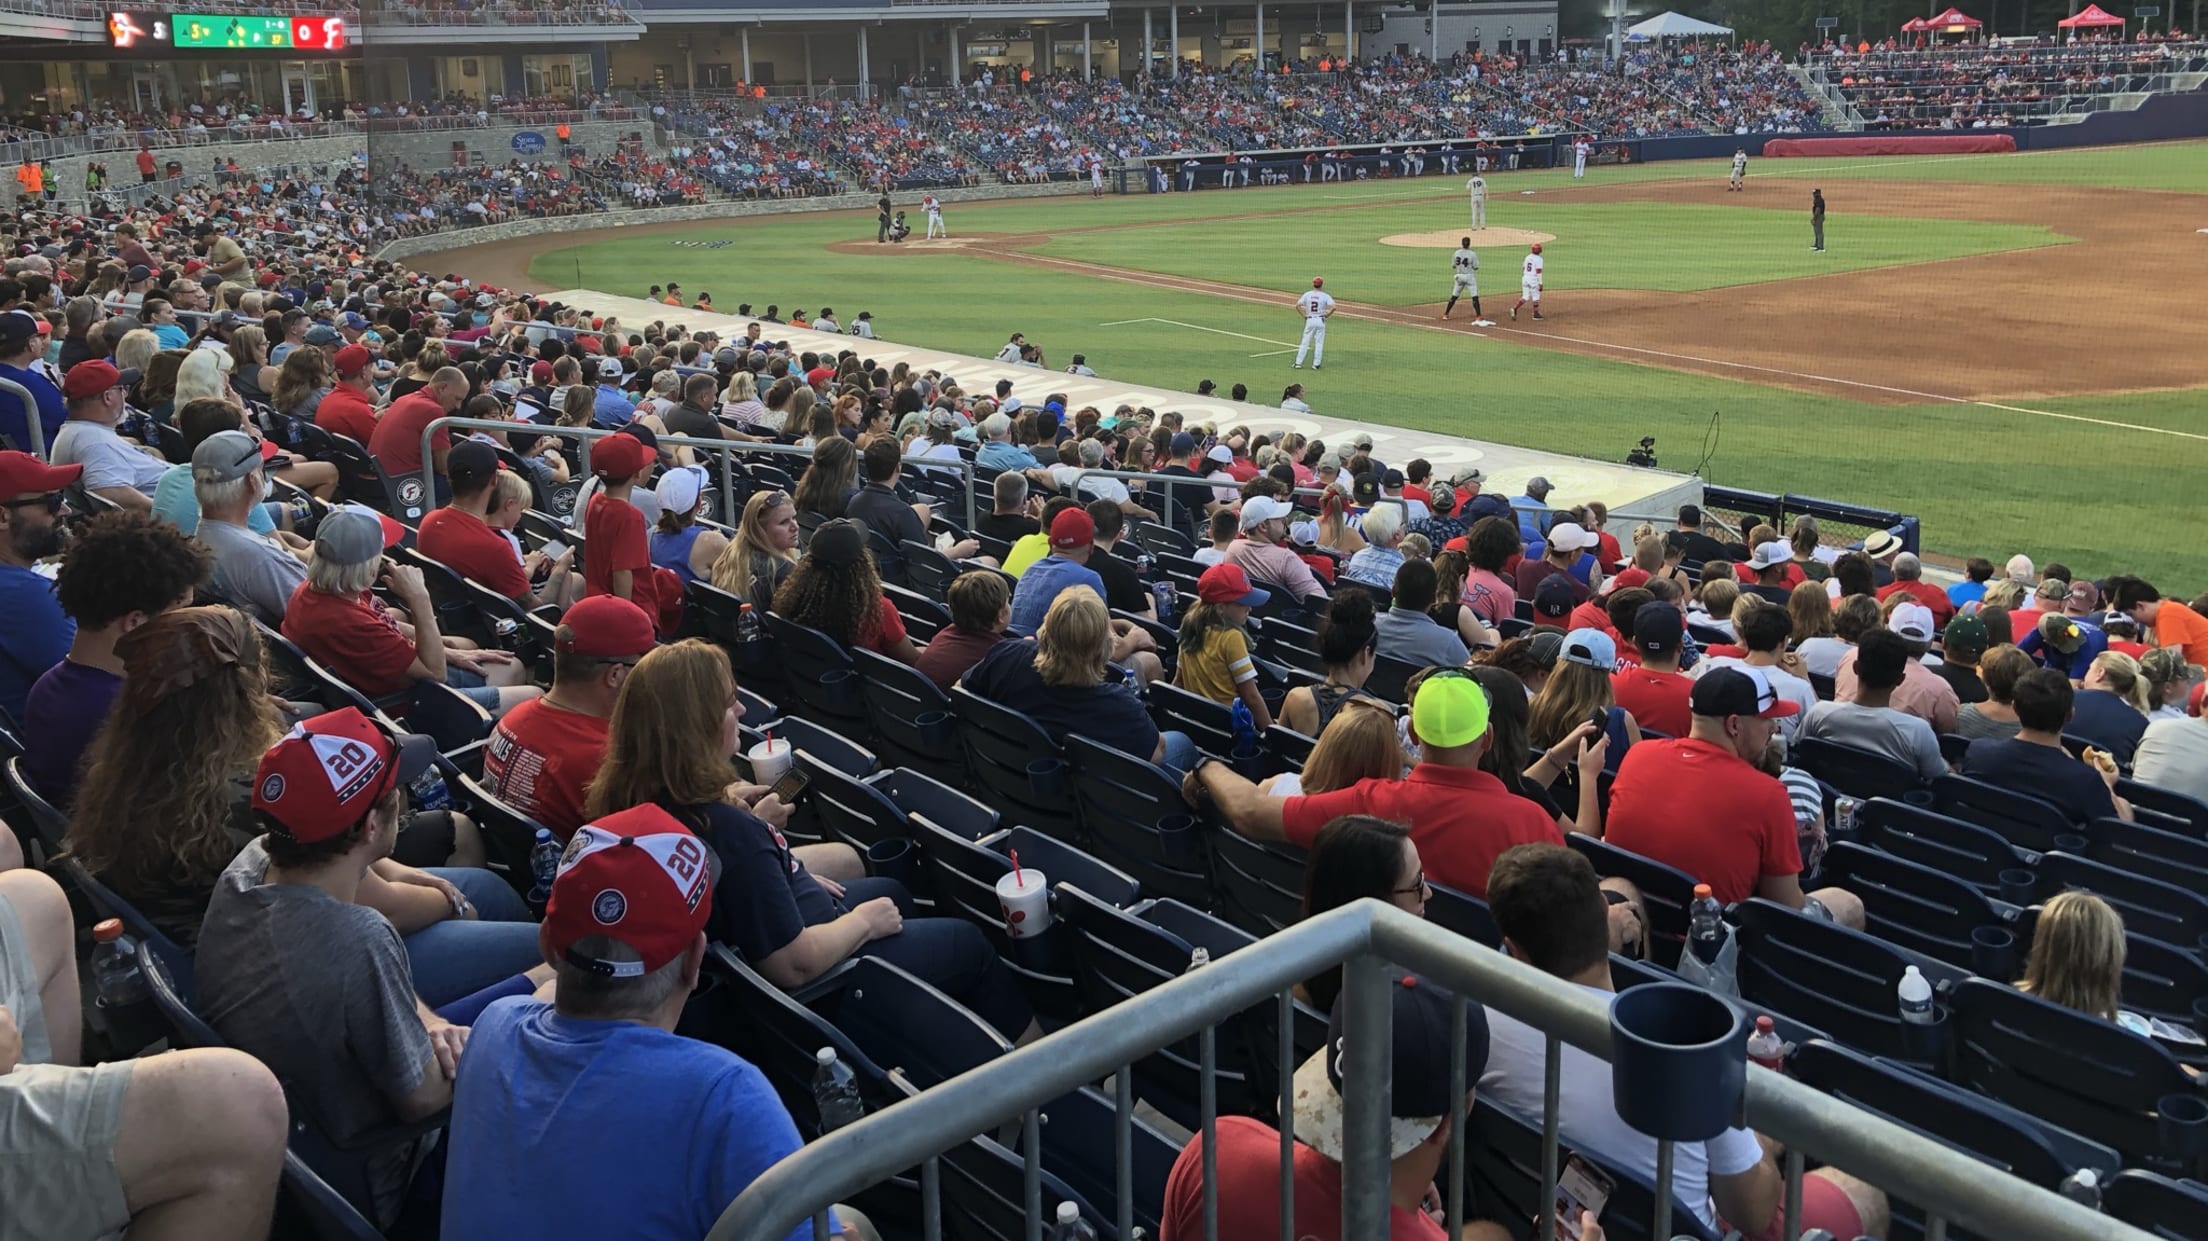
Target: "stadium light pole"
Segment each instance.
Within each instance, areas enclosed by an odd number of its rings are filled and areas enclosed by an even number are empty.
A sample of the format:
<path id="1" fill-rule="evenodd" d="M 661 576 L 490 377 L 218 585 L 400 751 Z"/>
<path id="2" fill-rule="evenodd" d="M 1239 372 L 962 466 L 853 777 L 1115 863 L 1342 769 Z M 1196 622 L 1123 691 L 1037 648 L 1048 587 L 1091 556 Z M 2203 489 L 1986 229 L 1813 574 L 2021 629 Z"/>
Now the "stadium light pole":
<path id="1" fill-rule="evenodd" d="M 1179 47 L 1179 31 L 1178 8 L 1177 4 L 1169 9 L 1169 79 L 1177 81 L 1178 77 Z"/>
<path id="2" fill-rule="evenodd" d="M 1254 10 L 1255 14 L 1253 48 L 1255 69 L 1261 76 L 1265 68 L 1264 51 L 1264 30 L 1263 3 L 1256 3 Z"/>
<path id="3" fill-rule="evenodd" d="M 1345 0 L 1344 49 L 1344 56 L 1350 59 L 1355 59 L 1354 0 Z"/>

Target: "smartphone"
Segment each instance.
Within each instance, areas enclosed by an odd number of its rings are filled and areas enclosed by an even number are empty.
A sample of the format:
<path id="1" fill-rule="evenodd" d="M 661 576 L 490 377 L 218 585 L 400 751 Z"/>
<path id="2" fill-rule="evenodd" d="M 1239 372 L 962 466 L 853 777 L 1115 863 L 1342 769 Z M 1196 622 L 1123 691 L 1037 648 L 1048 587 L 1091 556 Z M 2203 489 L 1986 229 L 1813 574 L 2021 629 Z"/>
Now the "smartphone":
<path id="1" fill-rule="evenodd" d="M 793 765 L 770 788 L 769 793 L 786 804 L 795 804 L 810 782 L 806 775 Z"/>
<path id="2" fill-rule="evenodd" d="M 1607 709 L 1595 708 L 1590 711 L 1588 721 L 1593 727 L 1597 736 L 1605 735 L 1609 718 Z"/>
<path id="3" fill-rule="evenodd" d="M 1609 1174 L 1575 1154 L 1566 1161 L 1553 1195 L 1553 1208 L 1557 1222 L 1557 1235 L 1570 1241 L 1582 1241 L 1580 1222 L 1582 1211 L 1591 1213 L 1598 1221 L 1605 1205 L 1614 1188 L 1614 1180 Z"/>
<path id="4" fill-rule="evenodd" d="M 553 538 L 545 541 L 537 550 L 541 552 L 549 559 L 555 559 L 567 550 L 567 547 L 561 539 Z"/>

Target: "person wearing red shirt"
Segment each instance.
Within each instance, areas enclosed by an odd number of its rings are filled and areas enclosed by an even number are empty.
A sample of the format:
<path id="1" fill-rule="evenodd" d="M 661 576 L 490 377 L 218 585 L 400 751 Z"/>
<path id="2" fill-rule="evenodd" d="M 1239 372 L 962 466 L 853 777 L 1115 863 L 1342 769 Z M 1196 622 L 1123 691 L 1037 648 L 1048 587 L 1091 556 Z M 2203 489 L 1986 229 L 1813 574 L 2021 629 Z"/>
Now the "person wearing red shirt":
<path id="1" fill-rule="evenodd" d="M 1695 682 L 1690 696 L 1691 724 L 1688 736 L 1644 741 L 1629 748 L 1619 766 L 1606 819 L 1605 842 L 1679 869 L 1709 887 L 1724 905 L 1759 895 L 1798 910 L 1806 907 L 1798 876 L 1802 868 L 1796 822 L 1785 786 L 1760 768 L 1776 732 L 1776 721 L 1797 714 L 1798 705 L 1779 696 L 1761 670 L 1748 666 L 1716 669 Z M 1821 911 L 1847 926 L 1862 927 L 1862 903 L 1840 888 L 1815 892 Z"/>
<path id="2" fill-rule="evenodd" d="M 1944 589 L 1922 580 L 1922 562 L 1912 553 L 1905 552 L 1896 556 L 1893 563 L 1894 582 L 1877 590 L 1876 595 L 1881 604 L 1896 593 L 1906 594 L 1932 611 L 1936 629 L 1943 629 L 1955 614 L 1955 606 Z"/>
<path id="3" fill-rule="evenodd" d="M 335 360 L 336 383 L 315 409 L 312 420 L 321 429 L 353 439 L 365 448 L 375 437 L 379 421 L 374 408 L 373 357 L 366 347 L 355 344 L 340 349 Z"/>
<path id="4" fill-rule="evenodd" d="M 1650 601 L 1635 612 L 1633 646 L 1640 656 L 1639 666 L 1622 668 L 1610 678 L 1616 705 L 1628 711 L 1646 735 L 1651 730 L 1674 737 L 1687 736 L 1691 727 L 1690 695 L 1695 681 L 1678 671 L 1684 634 L 1684 617 L 1672 604 Z"/>
<path id="5" fill-rule="evenodd" d="M 384 471 L 394 481 L 407 474 L 419 474 L 423 466 L 422 437 L 431 422 L 458 412 L 470 384 L 465 374 L 455 366 L 438 369 L 426 387 L 392 402 L 382 415 L 367 446 Z M 431 460 L 436 472 L 436 505 L 449 501 L 449 483 L 446 478 L 447 458 L 452 444 L 449 429 L 438 429 L 431 442 Z"/>
<path id="6" fill-rule="evenodd" d="M 452 504 L 429 513 L 419 528 L 416 545 L 421 554 L 439 562 L 465 578 L 488 588 L 531 610 L 558 598 L 572 558 L 567 552 L 556 561 L 543 593 L 532 589 L 530 576 L 507 535 L 487 524 L 489 509 L 496 499 L 500 464 L 495 447 L 480 440 L 465 440 L 453 447 L 447 461 L 453 494 Z"/>
<path id="7" fill-rule="evenodd" d="M 1494 776 L 1478 768 L 1491 739 L 1486 692 L 1464 671 L 1447 668 L 1429 675 L 1420 684 L 1412 706 L 1411 737 L 1421 746 L 1422 760 L 1401 780 L 1370 778 L 1334 792 L 1282 799 L 1268 796 L 1224 764 L 1207 758 L 1188 775 L 1192 786 L 1211 796 L 1232 829 L 1258 840 L 1280 840 L 1307 849 L 1323 825 L 1344 815 L 1368 815 L 1408 825 L 1430 879 L 1476 896 L 1485 893 L 1487 874 L 1496 856 L 1513 845 L 1534 842 L 1563 843 L 1559 825 L 1534 802 L 1513 794 Z"/>
<path id="8" fill-rule="evenodd" d="M 2036 631 L 2042 616 L 2050 612 L 2060 614 L 2065 612 L 2068 599 L 2068 585 L 2060 579 L 2048 578 L 2038 584 L 2025 606 L 2014 608 L 2009 614 L 2012 641 L 2019 644 L 2030 634 Z"/>
<path id="9" fill-rule="evenodd" d="M 1416 501 L 1432 507 L 1433 496 L 1428 484 L 1431 478 L 1431 464 L 1426 458 L 1414 458 L 1404 466 L 1405 482 L 1397 494 L 1407 501 Z"/>
<path id="10" fill-rule="evenodd" d="M 653 622 L 636 604 L 604 594 L 580 601 L 564 614 L 555 630 L 553 687 L 543 698 L 524 703 L 498 721 L 484 754 L 484 782 L 490 793 L 552 831 L 563 843 L 585 822 L 586 789 L 602 764 L 608 742 L 610 716 L 630 669 L 656 645 Z"/>
<path id="11" fill-rule="evenodd" d="M 676 575 L 651 564 L 644 516 L 629 499 L 638 478 L 649 468 L 655 452 L 634 436 L 619 433 L 598 440 L 591 447 L 591 463 L 603 486 L 592 498 L 585 513 L 585 597 L 610 594 L 629 600 L 653 617 L 660 632 L 671 632 L 679 622 L 682 594 L 679 583 L 673 581 L 670 599 L 662 590 Z"/>

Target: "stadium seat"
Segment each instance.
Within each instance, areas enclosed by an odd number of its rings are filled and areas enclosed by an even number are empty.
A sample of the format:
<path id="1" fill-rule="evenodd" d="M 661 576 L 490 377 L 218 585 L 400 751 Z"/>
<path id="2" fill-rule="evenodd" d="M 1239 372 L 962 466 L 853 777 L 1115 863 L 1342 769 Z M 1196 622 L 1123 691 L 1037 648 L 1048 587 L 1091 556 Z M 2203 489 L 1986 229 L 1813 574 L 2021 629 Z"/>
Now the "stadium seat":
<path id="1" fill-rule="evenodd" d="M 2020 791 L 2005 789 L 1961 775 L 1947 775 L 1934 783 L 1934 809 L 1939 813 L 1986 826 L 2019 847 L 2043 852 L 2057 847 L 2055 836 L 2080 833 L 2080 825 L 2074 824 L 2049 803 Z"/>
<path id="2" fill-rule="evenodd" d="M 995 810 L 963 789 L 937 780 L 920 771 L 907 768 L 895 768 L 875 775 L 868 780 L 909 815 L 925 815 L 940 825 L 968 839 L 978 839 L 1000 828 L 1000 817 Z"/>
<path id="3" fill-rule="evenodd" d="M 1835 843 L 1824 858 L 1824 882 L 1847 890 L 1863 900 L 1868 932 L 1894 945 L 1967 969 L 1973 969 L 1972 933 L 1981 928 L 2013 930 L 2014 914 L 1999 908 L 1979 889 L 1943 871 L 1852 842 Z"/>
<path id="4" fill-rule="evenodd" d="M 384 1241 L 385 1234 L 316 1172 L 298 1153 L 287 1150 L 284 1157 L 274 1235 L 307 1238 L 317 1241 Z"/>
<path id="5" fill-rule="evenodd" d="M 1273 761 L 1270 765 L 1277 766 L 1282 770 L 1300 771 L 1316 744 L 1316 739 L 1276 723 L 1262 735 L 1261 742 Z"/>
<path id="6" fill-rule="evenodd" d="M 62 850 L 68 827 L 68 818 L 44 799 L 32 784 L 23 768 L 23 757 L 18 754 L 6 759 L 4 766 L 5 778 L 8 793 L 30 833 L 42 847 L 48 857 Z"/>
<path id="7" fill-rule="evenodd" d="M 1202 832 L 1178 782 L 1143 756 L 1130 755 L 1077 734 L 1067 737 L 1065 748 L 1084 839 L 1097 855 L 1135 876 L 1153 896 L 1169 896 L 1203 908 L 1211 905 L 1213 894 Z"/>
<path id="8" fill-rule="evenodd" d="M 1251 935 L 1264 936 L 1300 921 L 1305 867 L 1303 852 L 1286 845 L 1252 840 L 1222 825 L 1208 833 L 1214 871 L 1217 878 L 1218 911 L 1223 918 Z"/>
<path id="9" fill-rule="evenodd" d="M 1467 1201 L 1480 1203 L 1481 1217 L 1499 1222 L 1516 1241 L 1531 1241 L 1543 1198 L 1550 1192 L 1542 1175 L 1542 1126 L 1486 1099 L 1478 1099 L 1466 1121 L 1465 1150 Z M 1613 1189 L 1601 1217 L 1604 1233 L 1614 1241 L 1651 1241 L 1650 1224 L 1655 1208 L 1653 1180 L 1593 1150 L 1576 1148 L 1565 1134 L 1559 1142 L 1559 1167 L 1575 1153 L 1612 1177 Z M 1690 1238 L 1694 1241 L 1718 1241 L 1720 1233 L 1703 1223 L 1675 1196 L 1671 1229 L 1656 1241 Z"/>
<path id="10" fill-rule="evenodd" d="M 490 713 L 463 692 L 441 681 L 416 680 L 402 719 L 407 730 L 431 737 L 440 753 L 450 756 L 484 740 L 496 724 Z"/>
<path id="11" fill-rule="evenodd" d="M 75 889 L 92 909 L 95 919 L 115 918 L 122 921 L 127 932 L 140 944 L 160 957 L 179 997 L 188 1006 L 196 1000 L 195 960 L 193 951 L 176 943 L 133 905 L 98 880 L 75 857 L 63 856 L 50 863 L 50 868 L 64 885 Z"/>
<path id="12" fill-rule="evenodd" d="M 800 716 L 786 716 L 775 720 L 758 722 L 760 735 L 790 741 L 796 754 L 810 756 L 855 778 L 865 778 L 877 769 L 877 760 L 872 751 L 833 728 Z M 813 792 L 809 786 L 798 798 L 788 821 L 782 827 L 783 833 L 796 843 L 814 843 L 824 838 L 824 829 L 815 808 Z M 752 744 L 747 731 L 743 748 L 747 754 Z M 747 730 L 753 725 L 747 720 L 745 726 Z"/>
<path id="13" fill-rule="evenodd" d="M 1650 959 L 1668 967 L 1675 966 L 1687 936 L 1688 912 L 1697 880 L 1680 870 L 1577 832 L 1567 835 L 1566 844 L 1587 858 L 1599 876 L 1629 880 L 1639 888 L 1648 914 L 1648 944 Z"/>
<path id="14" fill-rule="evenodd" d="M 1421 666 L 1387 656 L 1375 656 L 1373 669 L 1363 686 L 1367 692 L 1389 703 L 1401 706 L 1408 701 L 1407 683 L 1409 678 L 1422 670 Z M 1383 611 L 1387 605 L 1384 600 L 1379 605 Z"/>
<path id="15" fill-rule="evenodd" d="M 2111 816 L 2096 820 L 2084 830 L 2088 840 L 2086 856 L 2107 866 L 2182 885 L 2196 892 L 2208 892 L 2208 841 Z"/>
<path id="16" fill-rule="evenodd" d="M 919 593 L 904 587 L 885 584 L 882 591 L 897 611 L 912 641 L 923 645 L 932 640 L 936 634 L 952 626 L 951 617 L 943 605 Z"/>
<path id="17" fill-rule="evenodd" d="M 2024 852 L 1994 830 L 1908 803 L 1882 798 L 1859 804 L 1856 821 L 1859 841 L 1879 851 L 1955 877 L 1987 893 L 1999 892 L 2002 873 L 2031 867 L 2037 856 Z"/>
<path id="18" fill-rule="evenodd" d="M 1080 841 L 1080 819 L 1073 799 L 1071 770 L 1057 744 L 1030 718 L 982 698 L 959 686 L 950 692 L 958 733 L 976 793 L 1001 813 L 1014 820 L 1070 842 Z"/>
<path id="19" fill-rule="evenodd" d="M 900 584 L 940 605 L 947 604 L 947 588 L 961 571 L 961 567 L 933 545 L 912 540 L 904 540 L 896 549 L 905 569 L 904 581 Z"/>
<path id="20" fill-rule="evenodd" d="M 2121 1172 L 2104 1183 L 2102 1209 L 2111 1216 L 2169 1241 L 2203 1241 L 2208 1238 L 2208 1185 L 2194 1179 L 2177 1180 L 2151 1172 L 2134 1169 Z"/>
<path id="21" fill-rule="evenodd" d="M 2175 945 L 2199 945 L 2208 930 L 2208 898 L 2196 890 L 2094 862 L 2086 858 L 2059 851 L 2042 855 L 2037 871 L 2042 899 L 2067 890 L 2088 890 L 2106 901 L 2122 915 L 2127 930 Z"/>
<path id="22" fill-rule="evenodd" d="M 2119 780 L 2115 792 L 2133 804 L 2135 812 L 2146 810 L 2174 820 L 2182 820 L 2187 826 L 2182 830 L 2172 825 L 2164 825 L 2166 830 L 2180 831 L 2197 838 L 2208 838 L 2208 803 L 2160 786 L 2126 778 Z"/>
<path id="23" fill-rule="evenodd" d="M 1824 1029 L 1848 1046 L 1922 1066 L 1939 1064 L 1942 1026 L 1910 1026 L 1899 1015 L 1896 994 L 1907 965 L 1917 965 L 1932 985 L 1965 976 L 1965 971 L 1902 951 L 1876 938 L 1795 911 L 1761 897 L 1735 905 L 1739 994 L 1750 1007 L 1766 1005 Z"/>
<path id="24" fill-rule="evenodd" d="M 823 839 L 848 844 L 865 859 L 874 845 L 911 836 L 905 814 L 886 795 L 860 777 L 848 774 L 833 762 L 800 748 L 796 753 L 796 762 L 810 781 L 804 795 Z"/>
<path id="25" fill-rule="evenodd" d="M 1233 757 L 1235 746 L 1230 707 L 1173 685 L 1155 681 L 1145 688 L 1150 714 L 1161 731 L 1179 731 L 1188 735 L 1200 751 L 1221 758 Z"/>
<path id="26" fill-rule="evenodd" d="M 476 778 L 462 775 L 457 780 L 456 801 L 466 803 L 455 807 L 463 810 L 475 820 L 485 848 L 486 868 L 503 876 L 516 891 L 527 897 L 534 885 L 530 854 L 542 825 L 491 794 Z"/>
<path id="27" fill-rule="evenodd" d="M 413 566 L 422 573 L 436 617 L 439 633 L 445 636 L 464 638 L 486 648 L 500 646 L 496 636 L 481 614 L 463 576 L 443 563 L 422 553 L 415 547 L 402 547 L 395 550 L 394 559 Z"/>
<path id="28" fill-rule="evenodd" d="M 1804 770 L 1843 793 L 1861 799 L 1886 797 L 1898 800 L 1908 793 L 1924 788 L 1916 769 L 1886 756 L 1818 738 L 1797 738 L 1788 749 L 1788 763 Z"/>
<path id="29" fill-rule="evenodd" d="M 840 731 L 863 734 L 865 718 L 850 654 L 828 634 L 769 613 L 765 618 L 766 630 L 773 643 L 773 657 L 785 671 L 784 707 Z"/>
<path id="30" fill-rule="evenodd" d="M 743 1017 L 732 1048 L 760 1069 L 782 1100 L 803 1139 L 820 1136 L 819 1114 L 812 1086 L 820 1048 L 835 1048 L 841 1061 L 852 1068 L 870 1112 L 893 1102 L 885 1071 L 868 1058 L 837 1026 L 758 975 L 724 944 L 709 944 L 701 972 L 728 992 L 727 1011 Z"/>
<path id="31" fill-rule="evenodd" d="M 1426 905 L 1427 920 L 1474 941 L 1499 950 L 1502 945 L 1502 938 L 1485 901 L 1444 885 L 1428 881 L 1431 892 Z"/>
<path id="32" fill-rule="evenodd" d="M 837 987 L 808 1005 L 827 1018 L 876 1064 L 893 1066 L 924 1090 L 1009 1052 L 1012 1045 L 970 1010 L 929 983 L 881 958 L 865 955 L 863 951 L 842 974 Z"/>

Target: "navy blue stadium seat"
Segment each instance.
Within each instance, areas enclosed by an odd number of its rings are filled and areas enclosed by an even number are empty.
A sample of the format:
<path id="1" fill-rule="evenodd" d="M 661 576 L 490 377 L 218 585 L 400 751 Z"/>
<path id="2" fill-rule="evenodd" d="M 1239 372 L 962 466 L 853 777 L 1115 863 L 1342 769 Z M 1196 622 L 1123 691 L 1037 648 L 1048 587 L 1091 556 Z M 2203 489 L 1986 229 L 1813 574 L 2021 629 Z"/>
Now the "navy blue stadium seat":
<path id="1" fill-rule="evenodd" d="M 760 1068 L 790 1113 L 802 1138 L 819 1137 L 819 1116 L 812 1087 L 819 1049 L 835 1048 L 841 1061 L 852 1068 L 870 1112 L 893 1102 L 885 1071 L 874 1063 L 836 1025 L 757 974 L 724 944 L 709 944 L 701 973 L 727 992 L 725 1011 L 741 1016 L 741 1023 L 730 1032 L 730 1048 Z"/>
<path id="2" fill-rule="evenodd" d="M 950 615 L 943 605 L 921 593 L 905 587 L 884 583 L 883 595 L 890 600 L 912 640 L 923 645 L 952 624 Z"/>
<path id="3" fill-rule="evenodd" d="M 1998 907 L 1979 889 L 1943 871 L 1855 843 L 1843 842 L 1832 845 L 1824 861 L 1824 882 L 1847 890 L 1861 899 L 1866 909 L 1866 929 L 1878 938 L 1962 968 L 1972 968 L 1972 933 L 1980 928 L 2011 929 L 2014 913 Z"/>
<path id="4" fill-rule="evenodd" d="M 839 730 L 862 735 L 866 722 L 850 654 L 830 635 L 770 613 L 766 618 L 766 629 L 774 644 L 773 656 L 785 670 L 786 707 L 797 713 Z"/>
<path id="5" fill-rule="evenodd" d="M 1676 868 L 1577 832 L 1569 834 L 1565 843 L 1588 859 L 1599 876 L 1630 880 L 1640 889 L 1647 911 L 1649 956 L 1660 965 L 1675 966 L 1685 941 L 1695 878 Z"/>
<path id="6" fill-rule="evenodd" d="M 1789 746 L 1788 761 L 1845 794 L 1861 799 L 1884 797 L 1896 799 L 1925 787 L 1916 769 L 1886 756 L 1836 742 L 1815 738 L 1798 738 Z"/>
<path id="7" fill-rule="evenodd" d="M 828 1019 L 876 1064 L 891 1065 L 924 1090 L 1009 1052 L 1012 1046 L 977 1015 L 936 987 L 887 961 L 864 954 L 863 948 L 832 991 L 808 1004 Z"/>
<path id="8" fill-rule="evenodd" d="M 1740 998 L 1751 1007 L 1765 1005 L 1825 1029 L 1848 1046 L 1924 1066 L 1939 1062 L 1939 1026 L 1909 1026 L 1898 1014 L 1897 987 L 1909 965 L 1918 965 L 1932 985 L 1963 972 L 1908 955 L 1880 940 L 1758 897 L 1735 906 Z"/>
<path id="9" fill-rule="evenodd" d="M 1988 827 L 2022 848 L 2044 851 L 2057 847 L 2055 837 L 2078 832 L 2079 828 L 2051 804 L 2028 794 L 2028 790 L 2010 790 L 1961 775 L 1947 775 L 1934 783 L 1934 810 Z"/>
<path id="10" fill-rule="evenodd" d="M 1428 882 L 1431 890 L 1426 907 L 1427 920 L 1474 941 L 1499 950 L 1502 945 L 1502 938 L 1485 901 L 1441 884 Z"/>
<path id="11" fill-rule="evenodd" d="M 1035 720 L 956 686 L 949 694 L 974 792 L 1004 816 L 1070 842 L 1080 840 L 1080 822 L 1073 796 L 1072 775 L 1064 753 Z"/>
<path id="12" fill-rule="evenodd" d="M 1097 855 L 1135 876 L 1152 895 L 1167 896 L 1207 908 L 1214 898 L 1203 831 L 1183 796 L 1180 783 L 1143 756 L 1131 755 L 1077 734 L 1067 737 L 1065 748 L 1085 842 Z"/>
<path id="13" fill-rule="evenodd" d="M 2155 1173 L 2134 1169 L 2122 1172 L 2105 1182 L 2102 1205 L 2108 1215 L 2170 1241 L 2203 1241 L 2208 1238 L 2208 1185 L 2194 1179 L 2177 1180 Z"/>
<path id="14" fill-rule="evenodd" d="M 2029 868 L 2037 860 L 1992 829 L 1912 804 L 1883 798 L 1863 803 L 1858 806 L 1856 824 L 1861 844 L 1954 877 L 1987 893 L 2000 889 L 2002 872 Z"/>
<path id="15" fill-rule="evenodd" d="M 932 681 L 909 665 L 871 651 L 862 650 L 852 653 L 869 730 L 885 765 L 918 768 L 939 780 L 960 781 L 965 777 L 965 763 L 958 746 L 949 698 Z"/>
<path id="16" fill-rule="evenodd" d="M 1234 746 L 1230 707 L 1168 683 L 1154 681 L 1145 690 L 1151 717 L 1161 731 L 1179 731 L 1188 735 L 1202 752 L 1223 758 L 1232 757 Z"/>
<path id="17" fill-rule="evenodd" d="M 1478 1100 L 1466 1122 L 1466 1173 L 1468 1206 L 1476 1198 L 1480 1218 L 1497 1221 L 1517 1241 L 1532 1241 L 1541 1204 L 1549 1189 L 1542 1176 L 1541 1125 L 1483 1098 Z M 1600 1220 L 1606 1235 L 1616 1241 L 1650 1241 L 1650 1223 L 1655 1207 L 1652 1179 L 1590 1148 L 1580 1149 L 1563 1137 L 1558 1154 L 1559 1166 L 1574 1153 L 1605 1171 L 1615 1183 Z M 1666 1238 L 1691 1238 L 1695 1241 L 1716 1241 L 1720 1234 L 1700 1220 L 1674 1195 L 1672 1223 Z"/>
<path id="18" fill-rule="evenodd" d="M 2088 840 L 2086 856 L 2107 866 L 2182 885 L 2196 892 L 2208 891 L 2208 842 L 2195 837 L 2111 816 L 2096 820 L 2085 829 Z"/>
<path id="19" fill-rule="evenodd" d="M 2121 913 L 2128 931 L 2156 938 L 2174 945 L 2197 945 L 2208 932 L 2208 898 L 2198 891 L 2059 851 L 2042 855 L 2037 871 L 2042 899 L 2067 890 L 2085 890 L 2101 897 Z"/>
<path id="20" fill-rule="evenodd" d="M 2168 818 L 2182 821 L 2188 825 L 2183 832 L 2195 837 L 2208 838 L 2208 804 L 2177 791 L 2125 777 L 2117 782 L 2116 793 L 2131 802 L 2135 810 L 2147 810 Z"/>
<path id="21" fill-rule="evenodd" d="M 457 777 L 454 808 L 462 810 L 476 822 L 486 853 L 486 868 L 502 876 L 519 894 L 528 895 L 534 885 L 530 856 L 540 824 L 494 795 L 474 777 L 463 774 Z"/>
<path id="22" fill-rule="evenodd" d="M 1256 841 L 1223 826 L 1208 832 L 1214 872 L 1218 883 L 1218 909 L 1221 916 L 1247 933 L 1262 936 L 1287 927 L 1300 919 L 1305 865 L 1304 852 L 1284 844 Z"/>

